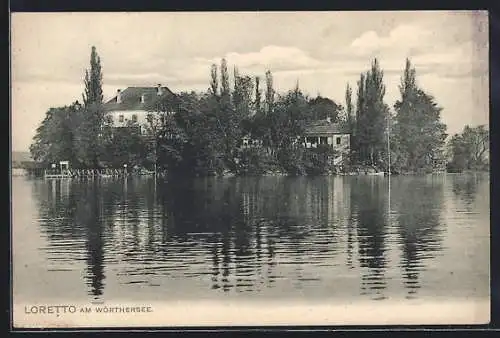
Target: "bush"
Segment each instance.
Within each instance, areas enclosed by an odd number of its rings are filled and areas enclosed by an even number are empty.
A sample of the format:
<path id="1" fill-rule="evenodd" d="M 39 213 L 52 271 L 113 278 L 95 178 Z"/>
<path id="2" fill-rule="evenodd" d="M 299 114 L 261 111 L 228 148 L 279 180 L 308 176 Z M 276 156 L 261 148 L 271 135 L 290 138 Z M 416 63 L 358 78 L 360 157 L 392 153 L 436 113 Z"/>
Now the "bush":
<path id="1" fill-rule="evenodd" d="M 238 164 L 237 173 L 241 175 L 261 175 L 263 174 L 280 172 L 281 169 L 277 162 L 262 148 L 249 148 L 240 150 Z"/>
<path id="2" fill-rule="evenodd" d="M 336 169 L 333 163 L 336 153 L 330 146 L 326 145 L 321 145 L 317 147 L 319 148 L 306 149 L 303 161 L 306 173 L 309 175 L 320 175 L 329 174 L 336 170 Z"/>

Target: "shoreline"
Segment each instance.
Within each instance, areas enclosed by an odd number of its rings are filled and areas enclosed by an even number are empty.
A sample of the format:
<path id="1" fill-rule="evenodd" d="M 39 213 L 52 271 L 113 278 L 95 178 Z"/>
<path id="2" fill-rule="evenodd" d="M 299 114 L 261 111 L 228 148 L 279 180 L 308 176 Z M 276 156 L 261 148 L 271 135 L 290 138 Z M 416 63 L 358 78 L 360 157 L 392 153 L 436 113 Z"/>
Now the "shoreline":
<path id="1" fill-rule="evenodd" d="M 455 172 L 442 172 L 420 173 L 401 173 L 388 175 L 386 172 L 370 173 L 359 173 L 355 172 L 341 173 L 309 174 L 295 175 L 297 174 L 277 173 L 251 174 L 235 174 L 209 175 L 175 176 L 152 175 L 130 174 L 125 176 L 101 177 L 48 177 L 32 175 L 26 173 L 22 173 L 11 172 L 11 177 L 22 177 L 34 179 L 53 180 L 67 180 L 90 181 L 107 181 L 133 179 L 141 178 L 150 179 L 167 180 L 171 178 L 178 179 L 214 178 L 269 177 L 390 177 L 419 177 L 443 175 L 488 175 L 491 173 L 487 171 L 468 171 L 459 173 Z"/>

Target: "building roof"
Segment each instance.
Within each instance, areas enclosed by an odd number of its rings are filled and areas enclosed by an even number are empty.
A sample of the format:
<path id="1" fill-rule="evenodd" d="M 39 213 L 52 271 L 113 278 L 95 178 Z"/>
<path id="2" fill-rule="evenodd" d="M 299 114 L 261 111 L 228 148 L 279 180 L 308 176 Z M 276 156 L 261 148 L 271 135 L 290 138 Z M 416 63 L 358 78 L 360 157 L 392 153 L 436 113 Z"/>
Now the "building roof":
<path id="1" fill-rule="evenodd" d="M 163 87 L 153 86 L 151 87 L 129 87 L 124 90 L 120 91 L 121 101 L 119 104 L 117 101 L 118 92 L 115 96 L 104 104 L 104 108 L 106 111 L 129 110 L 146 110 L 148 105 L 153 102 L 157 95 L 158 89 L 161 88 L 163 94 L 176 95 L 167 87 Z M 144 103 L 141 102 L 142 95 L 144 95 Z"/>
<path id="2" fill-rule="evenodd" d="M 321 121 L 316 121 L 309 123 L 305 126 L 304 131 L 306 135 L 323 135 L 342 134 L 346 134 L 350 133 L 339 123 L 328 122 L 326 119 Z"/>

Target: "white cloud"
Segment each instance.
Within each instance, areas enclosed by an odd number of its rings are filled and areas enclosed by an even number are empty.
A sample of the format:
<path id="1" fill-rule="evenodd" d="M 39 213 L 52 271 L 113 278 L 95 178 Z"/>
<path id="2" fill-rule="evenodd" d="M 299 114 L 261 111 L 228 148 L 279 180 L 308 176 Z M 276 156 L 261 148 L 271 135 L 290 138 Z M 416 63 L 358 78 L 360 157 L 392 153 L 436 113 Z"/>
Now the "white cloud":
<path id="1" fill-rule="evenodd" d="M 265 67 L 269 69 L 282 70 L 290 70 L 322 67 L 324 64 L 308 55 L 305 51 L 295 47 L 285 46 L 278 46 L 272 45 L 262 48 L 260 51 L 256 52 L 241 54 L 243 53 L 228 53 L 226 57 L 228 61 L 244 68 L 252 68 L 256 66 L 260 68 Z"/>
<path id="2" fill-rule="evenodd" d="M 159 73 L 155 72 L 156 73 L 114 73 L 106 75 L 106 84 L 127 84 L 130 86 L 135 86 L 150 85 L 160 83 L 166 84 L 174 80 L 172 77 L 169 77 Z"/>
<path id="3" fill-rule="evenodd" d="M 399 50 L 407 50 L 413 48 L 421 48 L 423 44 L 427 44 L 431 38 L 432 40 L 432 32 L 424 28 L 416 26 L 416 25 L 402 24 L 393 29 L 387 36 L 380 36 L 376 31 L 367 31 L 357 38 L 351 43 L 352 52 L 363 55 L 372 53 L 382 49 Z"/>

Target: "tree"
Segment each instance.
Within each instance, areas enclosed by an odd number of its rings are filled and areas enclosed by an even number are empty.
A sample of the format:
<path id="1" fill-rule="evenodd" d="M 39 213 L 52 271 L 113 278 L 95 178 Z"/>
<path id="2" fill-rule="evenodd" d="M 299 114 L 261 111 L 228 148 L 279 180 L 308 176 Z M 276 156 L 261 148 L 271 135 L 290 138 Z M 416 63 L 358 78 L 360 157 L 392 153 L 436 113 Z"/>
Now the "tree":
<path id="1" fill-rule="evenodd" d="M 251 76 L 241 76 L 237 74 L 235 77 L 235 86 L 233 94 L 233 101 L 234 107 L 236 111 L 242 119 L 247 118 L 251 115 L 252 111 L 253 82 Z"/>
<path id="2" fill-rule="evenodd" d="M 270 130 L 271 144 L 274 152 L 278 154 L 283 153 L 290 149 L 295 143 L 297 137 L 302 135 L 304 123 L 308 112 L 308 100 L 297 87 L 293 90 L 288 92 L 283 95 L 278 96 L 272 112 L 268 117 L 267 124 Z"/>
<path id="3" fill-rule="evenodd" d="M 230 89 L 229 78 L 229 74 L 227 66 L 227 62 L 225 58 L 224 57 L 221 61 L 220 71 L 221 91 L 221 104 L 228 106 L 230 103 Z"/>
<path id="4" fill-rule="evenodd" d="M 145 163 L 146 151 L 147 150 L 145 141 L 141 133 L 140 127 L 137 122 L 129 121 L 126 127 L 115 128 L 112 138 L 113 142 L 109 143 L 106 151 L 110 156 L 108 164 L 109 165 L 114 168 L 122 168 L 123 164 L 127 164 L 131 169 L 135 166 L 143 167 Z"/>
<path id="5" fill-rule="evenodd" d="M 346 89 L 345 97 L 346 105 L 346 114 L 348 130 L 352 132 L 353 125 L 354 121 L 354 107 L 352 101 L 352 90 L 349 84 L 347 84 Z"/>
<path id="6" fill-rule="evenodd" d="M 85 77 L 84 81 L 85 87 L 85 91 L 82 96 L 83 96 L 84 107 L 95 103 L 101 104 L 103 100 L 102 81 L 101 63 L 99 55 L 97 54 L 96 47 L 92 46 L 91 50 L 90 65 L 90 70 L 85 70 Z"/>
<path id="7" fill-rule="evenodd" d="M 75 132 L 74 142 L 75 152 L 78 165 L 87 168 L 98 168 L 104 166 L 103 160 L 105 156 L 105 144 L 104 140 L 108 138 L 108 136 L 103 134 L 104 129 L 103 126 L 106 120 L 106 116 L 100 104 L 94 103 L 86 106 L 79 110 L 75 115 L 75 124 L 78 126 Z"/>
<path id="8" fill-rule="evenodd" d="M 355 134 L 355 143 L 358 154 L 358 160 L 363 163 L 368 163 L 372 165 L 381 165 L 384 161 L 386 156 L 385 127 L 389 109 L 388 105 L 384 103 L 385 90 L 385 86 L 383 82 L 383 71 L 381 70 L 377 59 L 374 59 L 370 70 L 366 74 L 362 74 L 358 83 L 358 98 Z"/>
<path id="9" fill-rule="evenodd" d="M 365 99 L 364 95 L 365 87 L 365 74 L 361 73 L 358 81 L 357 82 L 357 95 L 355 115 L 355 121 L 352 127 L 351 142 L 351 155 L 352 159 L 356 162 L 360 162 L 365 159 L 363 159 L 360 153 L 360 149 L 359 134 L 358 130 L 363 128 L 360 122 L 364 112 L 365 106 Z"/>
<path id="10" fill-rule="evenodd" d="M 466 125 L 461 133 L 453 135 L 449 142 L 449 149 L 451 153 L 451 160 L 448 165 L 448 169 L 453 171 L 474 170 L 487 170 L 489 163 L 488 150 L 489 152 L 489 132 L 484 125 L 473 127 Z"/>
<path id="11" fill-rule="evenodd" d="M 260 78 L 261 77 L 257 76 L 255 78 L 255 90 L 254 109 L 256 114 L 260 114 L 261 112 L 262 96 L 261 98 L 262 94 L 260 87 Z"/>
<path id="12" fill-rule="evenodd" d="M 274 100 L 275 93 L 273 85 L 273 78 L 272 74 L 270 70 L 267 70 L 265 75 L 266 83 L 265 103 L 266 105 L 266 113 L 267 113 L 271 112 L 273 108 Z"/>
<path id="13" fill-rule="evenodd" d="M 167 94 L 162 95 L 153 100 L 147 108 L 148 112 L 145 134 L 143 137 L 144 147 L 146 150 L 145 162 L 147 166 L 151 166 L 160 171 L 167 171 L 174 172 L 178 171 L 184 158 L 183 154 L 187 138 L 186 134 L 179 124 L 179 120 L 185 116 L 186 107 L 183 102 L 190 103 L 197 100 L 196 94 L 192 93 L 182 93 L 173 97 Z M 173 111 L 177 111 L 176 115 L 168 114 Z"/>
<path id="14" fill-rule="evenodd" d="M 108 132 L 110 128 L 103 128 L 106 121 L 106 115 L 102 108 L 103 95 L 102 92 L 102 84 L 101 61 L 94 45 L 91 50 L 90 65 L 90 69 L 86 69 L 84 82 L 85 88 L 83 95 L 84 106 L 77 114 L 78 127 L 75 137 L 75 142 L 76 156 L 81 165 L 88 168 L 97 168 L 103 166 L 102 159 L 105 155 L 105 147 L 104 140 L 109 139 L 109 135 L 103 135 L 104 132 Z"/>
<path id="15" fill-rule="evenodd" d="M 42 163 L 46 165 L 59 162 L 64 160 L 75 161 L 74 148 L 74 139 L 77 126 L 75 123 L 75 114 L 77 113 L 78 105 L 76 102 L 70 106 L 67 106 L 49 109 L 46 114 L 45 118 L 37 129 L 34 137 L 33 142 L 30 146 L 30 152 L 34 160 Z"/>
<path id="16" fill-rule="evenodd" d="M 401 99 L 395 103 L 396 116 L 392 135 L 394 154 L 392 157 L 394 160 L 394 166 L 406 171 L 432 170 L 442 158 L 442 153 L 446 137 L 446 125 L 440 122 L 440 115 L 442 108 L 439 107 L 432 96 L 426 93 L 417 85 L 415 68 L 414 70 L 409 59 L 407 59 L 405 68 L 401 82 L 400 89 Z"/>
<path id="17" fill-rule="evenodd" d="M 332 100 L 328 98 L 320 96 L 316 96 L 318 97 L 311 99 L 308 101 L 311 119 L 314 120 L 322 120 L 330 118 L 331 122 L 338 122 L 339 116 L 341 109 L 340 105 L 339 105 Z"/>
<path id="18" fill-rule="evenodd" d="M 213 96 L 217 96 L 218 94 L 218 82 L 217 67 L 214 63 L 211 67 L 211 78 L 210 87 L 211 93 Z"/>

